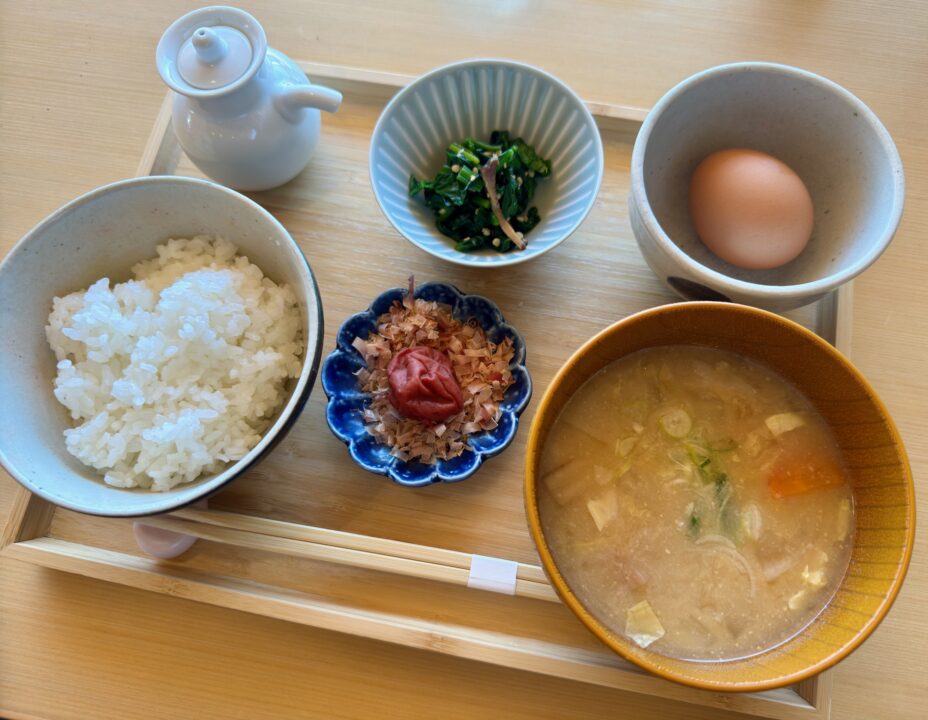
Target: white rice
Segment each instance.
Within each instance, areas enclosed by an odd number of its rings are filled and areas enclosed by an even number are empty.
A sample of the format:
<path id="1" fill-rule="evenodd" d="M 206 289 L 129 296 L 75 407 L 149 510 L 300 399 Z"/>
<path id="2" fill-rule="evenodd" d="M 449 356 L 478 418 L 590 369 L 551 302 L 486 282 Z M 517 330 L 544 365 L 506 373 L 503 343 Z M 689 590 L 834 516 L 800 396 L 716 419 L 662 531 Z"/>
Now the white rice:
<path id="1" fill-rule="evenodd" d="M 189 239 L 172 239 L 157 248 L 158 257 L 132 267 L 134 279 L 111 287 L 106 277 L 89 288 L 54 300 L 46 335 L 59 361 L 54 393 L 78 424 L 64 432 L 68 451 L 83 463 L 100 471 L 110 486 L 164 491 L 239 460 L 256 444 L 287 397 L 285 384 L 300 374 L 303 346 L 300 315 L 295 295 L 287 285 L 276 285 L 245 257 L 236 255 L 236 247 L 220 237 L 200 236 Z"/>

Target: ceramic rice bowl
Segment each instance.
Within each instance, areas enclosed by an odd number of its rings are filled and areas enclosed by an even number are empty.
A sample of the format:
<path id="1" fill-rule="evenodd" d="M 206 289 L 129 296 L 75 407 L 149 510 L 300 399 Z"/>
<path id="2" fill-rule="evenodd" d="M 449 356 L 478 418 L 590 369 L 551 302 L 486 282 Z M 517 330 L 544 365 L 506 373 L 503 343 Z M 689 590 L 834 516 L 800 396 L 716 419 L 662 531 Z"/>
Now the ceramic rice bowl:
<path id="1" fill-rule="evenodd" d="M 168 512 L 211 495 L 263 458 L 293 425 L 310 393 L 320 361 L 323 328 L 322 307 L 314 276 L 298 245 L 274 216 L 246 197 L 209 181 L 176 177 L 145 177 L 113 183 L 79 197 L 42 221 L 13 248 L 0 267 L 0 335 L 5 339 L 0 352 L 0 463 L 26 488 L 53 503 L 75 511 L 104 516 L 137 516 Z M 198 234 L 219 234 L 232 242 L 273 281 L 288 284 L 294 290 L 301 314 L 305 345 L 301 370 L 278 414 L 257 445 L 241 459 L 221 471 L 162 492 L 118 488 L 105 484 L 100 474 L 76 460 L 66 450 L 63 431 L 72 425 L 68 412 L 52 395 L 57 361 L 44 335 L 53 298 L 84 288 L 106 276 L 114 283 L 128 280 L 132 265 L 155 256 L 155 247 L 170 238 L 191 237 Z"/>

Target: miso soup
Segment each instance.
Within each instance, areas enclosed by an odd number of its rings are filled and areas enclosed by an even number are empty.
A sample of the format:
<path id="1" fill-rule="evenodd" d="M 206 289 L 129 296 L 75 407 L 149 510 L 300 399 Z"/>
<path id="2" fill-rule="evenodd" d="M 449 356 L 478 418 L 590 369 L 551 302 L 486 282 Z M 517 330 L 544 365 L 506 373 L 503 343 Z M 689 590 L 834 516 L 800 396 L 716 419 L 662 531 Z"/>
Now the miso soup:
<path id="1" fill-rule="evenodd" d="M 568 402 L 549 433 L 540 462 L 539 509 L 543 530 L 559 569 L 585 607 L 613 631 L 665 655 L 694 660 L 724 660 L 754 655 L 786 641 L 814 619 L 840 584 L 848 566 L 854 529 L 852 492 L 840 451 L 827 425 L 807 398 L 770 368 L 728 352 L 697 346 L 668 346 L 640 351 L 614 362 L 589 379 Z"/>

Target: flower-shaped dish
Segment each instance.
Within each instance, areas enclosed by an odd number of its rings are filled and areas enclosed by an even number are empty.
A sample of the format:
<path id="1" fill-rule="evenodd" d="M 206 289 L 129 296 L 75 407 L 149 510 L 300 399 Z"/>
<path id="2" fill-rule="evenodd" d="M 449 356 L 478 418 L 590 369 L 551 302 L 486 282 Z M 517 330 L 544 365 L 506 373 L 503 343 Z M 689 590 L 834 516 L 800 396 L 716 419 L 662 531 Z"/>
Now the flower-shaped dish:
<path id="1" fill-rule="evenodd" d="M 482 328 L 490 341 L 497 344 L 507 337 L 511 337 L 514 352 L 510 367 L 514 381 L 507 390 L 500 407 L 501 413 L 497 426 L 492 430 L 471 434 L 468 438 L 469 449 L 458 457 L 429 464 L 416 461 L 406 462 L 392 455 L 389 448 L 377 441 L 366 429 L 361 413 L 372 397 L 361 390 L 356 373 L 367 365 L 360 352 L 351 345 L 356 337 L 366 338 L 377 329 L 377 320 L 396 301 L 402 301 L 407 290 L 395 287 L 379 295 L 366 311 L 351 316 L 342 325 L 337 335 L 336 348 L 327 358 L 322 368 L 322 386 L 328 398 L 327 421 L 332 432 L 347 445 L 352 458 L 360 467 L 375 474 L 386 475 L 401 485 L 416 487 L 438 482 L 456 482 L 471 476 L 486 459 L 502 452 L 514 439 L 520 415 L 527 406 L 532 394 L 531 378 L 525 366 L 525 341 L 515 328 L 505 322 L 497 305 L 484 297 L 464 294 L 452 285 L 431 281 L 415 288 L 415 297 L 450 305 L 454 317 L 462 322 L 473 320 Z"/>

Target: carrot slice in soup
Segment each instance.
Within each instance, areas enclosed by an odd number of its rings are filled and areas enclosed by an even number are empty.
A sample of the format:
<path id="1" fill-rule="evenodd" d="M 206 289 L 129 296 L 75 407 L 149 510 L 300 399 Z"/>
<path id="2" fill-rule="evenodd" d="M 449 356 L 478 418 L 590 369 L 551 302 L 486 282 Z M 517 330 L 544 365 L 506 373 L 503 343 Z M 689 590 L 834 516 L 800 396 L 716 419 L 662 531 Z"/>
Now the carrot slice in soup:
<path id="1" fill-rule="evenodd" d="M 781 498 L 799 495 L 829 487 L 838 486 L 845 482 L 846 476 L 839 458 L 832 452 L 824 448 L 822 444 L 816 443 L 814 438 L 805 435 L 794 437 L 783 443 L 783 449 L 778 459 L 774 462 L 768 477 L 768 486 L 774 497 Z"/>

